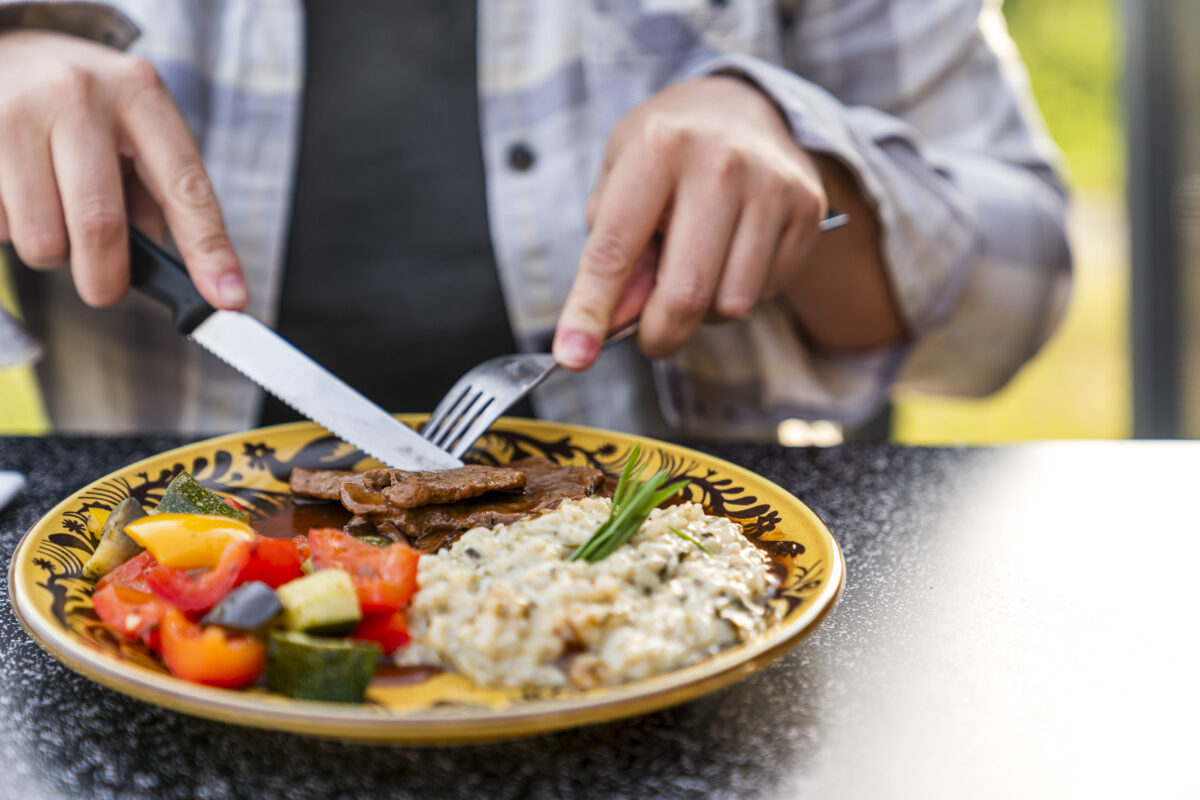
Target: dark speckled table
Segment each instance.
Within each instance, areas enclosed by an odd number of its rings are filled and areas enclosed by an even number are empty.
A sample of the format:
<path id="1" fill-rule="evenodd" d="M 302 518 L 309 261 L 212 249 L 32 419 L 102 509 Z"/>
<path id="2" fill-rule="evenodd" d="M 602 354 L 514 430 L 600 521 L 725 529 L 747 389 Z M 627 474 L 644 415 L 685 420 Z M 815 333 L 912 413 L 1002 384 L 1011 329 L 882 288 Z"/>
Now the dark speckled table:
<path id="1" fill-rule="evenodd" d="M 1037 444 L 1003 449 L 917 449 L 859 443 L 822 451 L 750 446 L 699 446 L 762 474 L 792 491 L 824 517 L 845 551 L 849 575 L 841 603 L 815 634 L 777 664 L 725 691 L 649 716 L 520 741 L 447 749 L 367 747 L 241 728 L 178 715 L 98 687 L 60 665 L 27 637 L 4 602 L 0 624 L 0 797 L 27 800 L 63 797 L 166 798 L 448 797 L 559 798 L 763 798 L 1198 797 L 1200 774 L 1194 767 L 1200 711 L 1195 565 L 1200 563 L 1200 443 L 1119 443 Z M 19 536 L 58 499 L 119 466 L 182 442 L 167 438 L 0 438 L 0 468 L 26 471 L 31 484 L 0 517 L 1 583 Z"/>

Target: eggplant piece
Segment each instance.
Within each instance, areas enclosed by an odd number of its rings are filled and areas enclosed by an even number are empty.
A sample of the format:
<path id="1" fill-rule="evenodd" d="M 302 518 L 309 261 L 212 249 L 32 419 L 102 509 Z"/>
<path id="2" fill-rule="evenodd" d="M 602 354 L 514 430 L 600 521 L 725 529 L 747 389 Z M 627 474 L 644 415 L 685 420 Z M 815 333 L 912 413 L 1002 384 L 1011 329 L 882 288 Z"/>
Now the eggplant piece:
<path id="1" fill-rule="evenodd" d="M 96 549 L 83 567 L 83 574 L 86 579 L 97 580 L 138 554 L 144 549 L 125 533 L 125 526 L 131 522 L 148 515 L 134 497 L 127 497 L 108 514 L 100 533 Z"/>
<path id="2" fill-rule="evenodd" d="M 250 581 L 239 586 L 227 595 L 202 618 L 201 623 L 205 625 L 216 625 L 248 633 L 254 633 L 262 631 L 278 618 L 283 612 L 283 605 L 274 591 L 265 583 L 258 581 Z"/>

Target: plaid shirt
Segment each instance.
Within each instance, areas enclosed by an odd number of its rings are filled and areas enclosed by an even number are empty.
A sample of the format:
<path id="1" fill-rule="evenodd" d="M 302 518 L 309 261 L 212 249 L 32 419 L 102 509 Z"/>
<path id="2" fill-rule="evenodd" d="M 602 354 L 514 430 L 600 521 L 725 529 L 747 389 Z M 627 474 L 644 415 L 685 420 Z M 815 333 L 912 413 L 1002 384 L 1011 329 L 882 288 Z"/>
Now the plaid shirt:
<path id="1" fill-rule="evenodd" d="M 662 434 L 664 421 L 678 432 L 769 439 L 784 417 L 864 420 L 896 389 L 976 396 L 998 389 L 1041 346 L 1061 316 L 1069 284 L 1070 260 L 1064 232 L 1065 198 L 1053 166 L 1057 157 L 1030 100 L 1026 77 L 996 4 L 975 0 L 587 0 L 479 0 L 478 52 L 481 129 L 492 237 L 510 318 L 521 349 L 546 349 L 586 237 L 583 210 L 608 132 L 620 116 L 662 88 L 687 77 L 734 70 L 758 85 L 784 110 L 799 145 L 840 159 L 856 176 L 882 221 L 884 262 L 896 298 L 912 342 L 850 356 L 828 356 L 808 349 L 781 306 L 764 306 L 743 322 L 703 328 L 678 356 L 649 365 L 632 347 L 614 349 L 584 375 L 560 374 L 535 396 L 535 409 L 546 418 Z M 131 0 L 110 6 L 87 3 L 0 3 L 0 24 L 55 27 L 140 53 L 156 64 L 201 146 L 251 290 L 249 311 L 270 324 L 275 315 L 283 265 L 305 65 L 301 0 Z M 53 421 L 62 430 L 219 432 L 251 426 L 259 406 L 259 389 L 173 333 L 160 311 L 133 297 L 121 309 L 87 310 L 60 273 L 37 300 L 54 306 L 39 372 Z M 537 155 L 531 169 L 511 167 L 509 153 L 518 143 Z"/>

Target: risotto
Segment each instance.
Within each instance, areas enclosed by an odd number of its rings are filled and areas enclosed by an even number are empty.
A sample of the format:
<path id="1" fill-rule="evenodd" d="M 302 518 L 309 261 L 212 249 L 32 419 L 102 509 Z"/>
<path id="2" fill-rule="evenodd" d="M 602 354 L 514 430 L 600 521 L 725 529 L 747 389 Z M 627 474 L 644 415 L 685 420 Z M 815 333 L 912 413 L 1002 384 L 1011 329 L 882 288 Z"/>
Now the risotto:
<path id="1" fill-rule="evenodd" d="M 728 519 L 706 515 L 699 504 L 686 503 L 655 510 L 629 542 L 598 563 L 567 560 L 609 515 L 611 500 L 591 497 L 563 503 L 558 509 L 508 525 L 469 530 L 450 547 L 420 559 L 417 591 L 406 617 L 413 642 L 398 654 L 403 664 L 435 664 L 451 668 L 481 686 L 586 688 L 623 683 L 682 667 L 745 640 L 768 625 L 771 582 L 768 559 L 743 536 L 740 527 Z"/>

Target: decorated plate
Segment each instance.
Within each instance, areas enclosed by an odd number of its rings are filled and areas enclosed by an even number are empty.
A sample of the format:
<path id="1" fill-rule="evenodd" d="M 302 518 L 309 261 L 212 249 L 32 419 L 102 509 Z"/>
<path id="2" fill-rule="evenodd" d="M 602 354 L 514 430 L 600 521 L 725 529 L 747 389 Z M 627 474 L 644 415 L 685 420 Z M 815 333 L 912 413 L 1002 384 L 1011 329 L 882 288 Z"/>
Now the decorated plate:
<path id="1" fill-rule="evenodd" d="M 259 689 L 233 690 L 210 688 L 173 678 L 153 653 L 116 636 L 97 619 L 90 600 L 91 584 L 81 577 L 82 566 L 97 545 L 85 522 L 90 509 L 110 509 L 128 495 L 153 508 L 175 473 L 185 468 L 214 491 L 236 498 L 261 519 L 282 508 L 290 498 L 287 481 L 292 468 L 361 469 L 379 465 L 311 423 L 294 423 L 216 438 L 172 450 L 120 469 L 64 499 L 26 533 L 10 561 L 9 595 L 18 618 L 34 639 L 70 668 L 109 688 L 177 711 L 231 723 L 354 740 L 427 744 L 478 741 L 528 735 L 642 714 L 701 696 L 741 679 L 772 662 L 807 636 L 834 606 L 842 587 L 844 566 L 839 546 L 819 518 L 793 495 L 743 468 L 690 449 L 634 436 L 588 428 L 505 418 L 470 452 L 467 461 L 502 464 L 527 456 L 542 456 L 563 464 L 586 464 L 616 475 L 637 443 L 653 469 L 667 467 L 673 477 L 688 477 L 690 499 L 741 524 L 746 537 L 770 556 L 783 580 L 773 600 L 774 621 L 765 631 L 736 646 L 681 669 L 623 685 L 590 690 L 512 690 L 480 688 L 449 671 L 420 679 L 378 673 L 362 705 L 295 700 Z M 422 417 L 405 416 L 404 421 L 415 425 Z"/>

